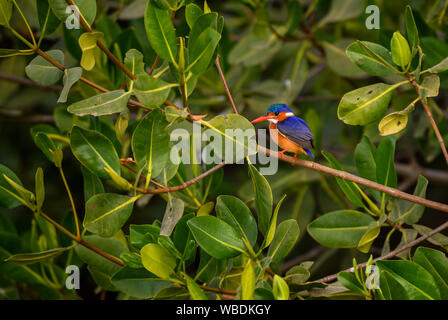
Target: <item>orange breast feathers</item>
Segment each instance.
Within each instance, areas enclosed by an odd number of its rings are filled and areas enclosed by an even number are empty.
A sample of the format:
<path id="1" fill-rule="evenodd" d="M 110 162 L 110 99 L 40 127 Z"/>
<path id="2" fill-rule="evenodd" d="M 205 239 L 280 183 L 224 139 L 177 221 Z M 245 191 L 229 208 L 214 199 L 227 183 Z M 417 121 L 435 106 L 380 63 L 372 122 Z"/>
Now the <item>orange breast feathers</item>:
<path id="1" fill-rule="evenodd" d="M 274 123 L 270 123 L 269 129 L 271 138 L 278 146 L 284 150 L 294 153 L 302 153 L 306 154 L 302 147 L 299 146 L 285 136 L 277 129 L 277 125 Z"/>

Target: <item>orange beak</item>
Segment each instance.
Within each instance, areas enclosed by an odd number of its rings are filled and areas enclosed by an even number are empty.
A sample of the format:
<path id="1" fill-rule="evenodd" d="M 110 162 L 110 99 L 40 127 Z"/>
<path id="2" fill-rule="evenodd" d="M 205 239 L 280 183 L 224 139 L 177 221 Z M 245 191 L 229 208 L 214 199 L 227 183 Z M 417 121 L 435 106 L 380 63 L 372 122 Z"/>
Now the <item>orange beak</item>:
<path id="1" fill-rule="evenodd" d="M 266 116 L 262 116 L 251 121 L 251 123 L 255 123 L 265 121 L 270 119 L 274 119 L 276 117 L 274 116 L 264 115 Z"/>

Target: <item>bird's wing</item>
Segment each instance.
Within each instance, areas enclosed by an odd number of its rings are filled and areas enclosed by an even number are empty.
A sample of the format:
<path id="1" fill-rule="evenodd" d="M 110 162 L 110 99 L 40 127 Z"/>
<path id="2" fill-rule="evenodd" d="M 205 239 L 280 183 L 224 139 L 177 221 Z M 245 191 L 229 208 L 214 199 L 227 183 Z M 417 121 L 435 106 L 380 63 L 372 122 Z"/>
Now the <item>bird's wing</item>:
<path id="1" fill-rule="evenodd" d="M 282 134 L 289 139 L 295 143 L 303 148 L 308 149 L 314 148 L 313 141 L 314 137 L 310 129 L 304 120 L 297 117 L 290 117 L 282 121 L 277 123 L 277 127 L 281 134 Z"/>

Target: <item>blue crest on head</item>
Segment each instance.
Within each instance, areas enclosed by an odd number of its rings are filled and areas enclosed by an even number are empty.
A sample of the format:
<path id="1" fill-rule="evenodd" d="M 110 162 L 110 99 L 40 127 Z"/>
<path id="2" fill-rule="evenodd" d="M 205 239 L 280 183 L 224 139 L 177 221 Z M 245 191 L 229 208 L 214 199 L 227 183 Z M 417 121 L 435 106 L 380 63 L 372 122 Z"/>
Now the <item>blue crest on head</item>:
<path id="1" fill-rule="evenodd" d="M 284 111 L 287 112 L 293 112 L 284 104 L 273 104 L 268 108 L 267 113 L 268 115 L 270 112 L 275 113 L 279 113 Z"/>

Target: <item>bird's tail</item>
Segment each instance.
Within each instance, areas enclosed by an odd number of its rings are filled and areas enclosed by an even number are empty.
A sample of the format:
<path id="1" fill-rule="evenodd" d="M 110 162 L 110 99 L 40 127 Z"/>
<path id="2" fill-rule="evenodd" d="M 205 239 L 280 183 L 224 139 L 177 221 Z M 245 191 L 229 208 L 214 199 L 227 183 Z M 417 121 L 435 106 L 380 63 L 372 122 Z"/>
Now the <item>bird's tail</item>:
<path id="1" fill-rule="evenodd" d="M 304 148 L 304 151 L 312 158 L 314 158 L 314 156 L 310 150 Z"/>

